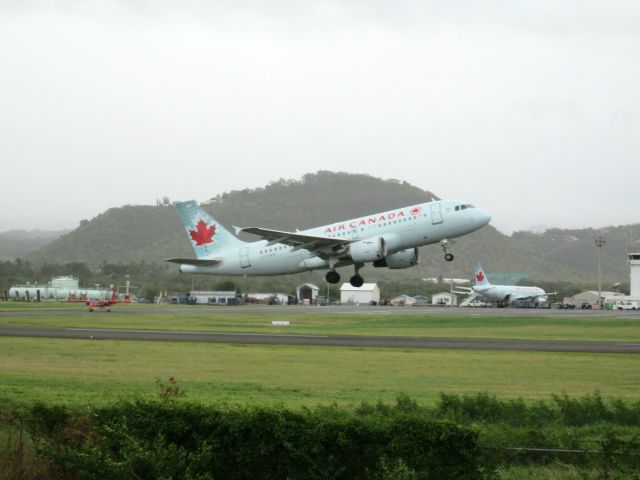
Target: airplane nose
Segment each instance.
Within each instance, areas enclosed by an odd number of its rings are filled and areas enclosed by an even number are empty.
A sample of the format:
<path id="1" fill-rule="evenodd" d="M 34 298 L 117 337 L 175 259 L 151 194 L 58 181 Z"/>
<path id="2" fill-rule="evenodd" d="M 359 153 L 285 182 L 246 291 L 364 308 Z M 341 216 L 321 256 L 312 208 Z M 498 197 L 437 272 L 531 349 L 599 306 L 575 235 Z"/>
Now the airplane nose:
<path id="1" fill-rule="evenodd" d="M 478 217 L 479 222 L 483 225 L 483 226 L 488 224 L 491 220 L 491 215 L 486 211 L 482 209 L 480 209 Z"/>

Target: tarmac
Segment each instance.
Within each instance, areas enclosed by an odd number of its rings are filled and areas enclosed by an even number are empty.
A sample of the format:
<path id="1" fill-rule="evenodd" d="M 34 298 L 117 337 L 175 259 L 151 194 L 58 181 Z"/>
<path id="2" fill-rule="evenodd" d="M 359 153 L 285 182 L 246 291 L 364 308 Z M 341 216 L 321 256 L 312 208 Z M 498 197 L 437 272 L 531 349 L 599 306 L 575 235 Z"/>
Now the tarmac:
<path id="1" fill-rule="evenodd" d="M 486 316 L 512 317 L 529 316 L 576 317 L 587 317 L 640 318 L 640 310 L 633 311 L 607 310 L 574 310 L 552 309 L 498 308 L 425 307 L 405 307 L 356 305 L 350 306 L 286 306 L 270 305 L 214 306 L 202 305 L 190 306 L 182 305 L 142 308 L 119 305 L 115 305 L 111 308 L 113 313 L 135 315 L 139 314 L 186 313 L 209 311 L 218 313 L 224 311 L 231 313 L 255 313 L 259 312 L 272 313 L 280 312 L 285 315 L 292 313 L 349 314 L 401 315 Z M 3 317 L 74 316 L 95 315 L 84 309 L 71 308 L 65 309 L 2 310 L 0 305 L 0 322 Z"/>

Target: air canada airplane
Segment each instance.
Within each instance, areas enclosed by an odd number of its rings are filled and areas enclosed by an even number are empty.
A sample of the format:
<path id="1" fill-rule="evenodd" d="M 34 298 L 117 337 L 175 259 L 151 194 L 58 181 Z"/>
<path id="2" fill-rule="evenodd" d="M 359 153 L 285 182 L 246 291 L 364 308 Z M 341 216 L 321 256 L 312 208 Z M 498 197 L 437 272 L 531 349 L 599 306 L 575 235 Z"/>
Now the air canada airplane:
<path id="1" fill-rule="evenodd" d="M 448 239 L 468 234 L 488 224 L 491 218 L 487 212 L 465 202 L 448 200 L 424 203 L 343 221 L 302 231 L 289 232 L 256 227 L 234 227 L 236 235 L 245 232 L 259 236 L 262 240 L 247 242 L 241 240 L 227 230 L 193 201 L 176 203 L 178 212 L 196 254 L 196 259 L 172 258 L 167 261 L 179 264 L 181 272 L 220 275 L 262 276 L 290 274 L 327 268 L 326 281 L 333 284 L 340 282 L 340 276 L 335 268 L 353 264 L 354 273 L 349 282 L 357 288 L 365 282 L 358 272 L 367 263 L 373 263 L 374 267 L 387 267 L 391 269 L 408 268 L 418 264 L 418 246 L 440 242 L 447 261 L 453 261 L 453 255 L 448 250 Z"/>
<path id="2" fill-rule="evenodd" d="M 500 304 L 511 303 L 517 300 L 531 300 L 537 302 L 546 302 L 548 298 L 547 294 L 542 288 L 527 286 L 494 285 L 489 282 L 479 262 L 474 262 L 476 284 L 471 288 L 475 293 L 496 301 Z"/>

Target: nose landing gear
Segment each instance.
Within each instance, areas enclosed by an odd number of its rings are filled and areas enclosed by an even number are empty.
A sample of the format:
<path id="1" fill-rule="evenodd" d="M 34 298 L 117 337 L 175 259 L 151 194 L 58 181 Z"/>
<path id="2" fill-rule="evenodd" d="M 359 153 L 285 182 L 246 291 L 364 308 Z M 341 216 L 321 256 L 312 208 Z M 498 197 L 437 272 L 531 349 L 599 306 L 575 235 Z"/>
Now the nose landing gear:
<path id="1" fill-rule="evenodd" d="M 454 255 L 450 253 L 448 249 L 449 245 L 449 241 L 447 239 L 443 239 L 440 243 L 441 246 L 444 252 L 445 253 L 444 258 L 446 261 L 450 262 L 454 260 Z"/>

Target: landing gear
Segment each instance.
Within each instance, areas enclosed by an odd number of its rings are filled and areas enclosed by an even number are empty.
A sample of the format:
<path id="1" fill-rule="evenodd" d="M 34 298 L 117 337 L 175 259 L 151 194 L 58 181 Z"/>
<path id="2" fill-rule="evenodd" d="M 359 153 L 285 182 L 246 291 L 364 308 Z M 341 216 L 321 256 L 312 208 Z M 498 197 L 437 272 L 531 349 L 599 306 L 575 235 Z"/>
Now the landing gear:
<path id="1" fill-rule="evenodd" d="M 331 270 L 325 275 L 325 279 L 328 283 L 333 284 L 337 284 L 340 280 L 340 276 L 335 270 Z"/>
<path id="2" fill-rule="evenodd" d="M 364 283 L 364 279 L 360 276 L 359 271 L 359 269 L 363 267 L 365 265 L 363 263 L 359 263 L 354 265 L 355 270 L 354 275 L 350 278 L 350 282 L 351 286 L 357 288 L 361 287 Z"/>
<path id="3" fill-rule="evenodd" d="M 447 239 L 443 239 L 440 243 L 441 246 L 444 252 L 445 253 L 444 258 L 446 261 L 450 262 L 454 260 L 454 255 L 450 253 L 448 249 L 449 245 L 449 241 Z"/>

